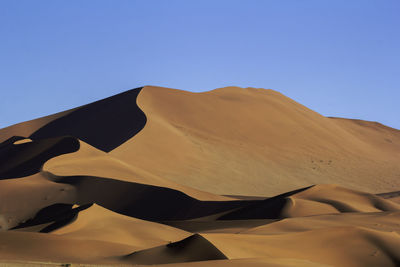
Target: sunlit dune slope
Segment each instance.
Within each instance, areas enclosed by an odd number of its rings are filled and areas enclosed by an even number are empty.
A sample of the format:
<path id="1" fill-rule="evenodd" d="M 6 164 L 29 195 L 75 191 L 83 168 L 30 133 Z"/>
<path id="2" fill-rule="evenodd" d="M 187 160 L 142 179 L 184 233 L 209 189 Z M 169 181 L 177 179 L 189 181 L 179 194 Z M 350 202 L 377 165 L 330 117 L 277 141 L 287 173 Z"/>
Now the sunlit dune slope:
<path id="1" fill-rule="evenodd" d="M 227 259 L 227 257 L 210 242 L 199 234 L 195 234 L 180 241 L 136 252 L 123 257 L 123 260 L 136 264 L 150 264 L 173 263 L 184 262 L 203 261 L 223 259 Z"/>
<path id="2" fill-rule="evenodd" d="M 274 259 L 279 263 L 279 259 L 287 259 L 290 264 L 290 259 L 305 260 L 310 261 L 310 267 L 313 263 L 334 266 L 396 266 L 400 259 L 400 254 L 398 248 L 400 244 L 400 236 L 397 232 L 381 231 L 359 226 L 339 225 L 297 232 L 287 232 L 275 233 L 267 230 L 267 225 L 264 231 L 256 231 L 263 227 L 257 227 L 255 231 L 237 234 L 223 233 L 196 234 L 177 242 L 136 252 L 120 259 L 135 264 L 147 264 L 174 263 L 196 261 L 205 261 L 202 266 L 206 266 L 209 260 L 224 259 L 249 259 L 254 258 L 261 259 L 265 258 Z M 300 261 L 298 266 L 302 266 Z"/>
<path id="3" fill-rule="evenodd" d="M 263 257 L 267 257 L 271 255 L 275 257 L 305 259 L 315 262 L 337 266 L 397 266 L 400 261 L 400 252 L 398 248 L 400 245 L 400 234 L 393 232 L 385 232 L 368 229 L 361 227 L 344 227 L 327 228 L 312 230 L 303 232 L 275 235 L 226 234 L 203 234 L 203 236 L 230 259 L 240 258 Z"/>
<path id="4" fill-rule="evenodd" d="M 263 258 L 255 258 L 237 259 L 219 260 L 201 261 L 193 262 L 177 263 L 158 265 L 156 264 L 151 266 L 168 267 L 185 267 L 183 266 L 192 267 L 214 266 L 223 267 L 240 267 L 244 266 L 253 267 L 306 267 L 325 267 L 332 266 L 324 264 L 312 262 L 308 260 L 293 259 L 283 258 L 276 258 L 267 257 Z"/>
<path id="5" fill-rule="evenodd" d="M 143 170 L 141 167 L 134 164 L 130 165 L 125 162 L 91 146 L 80 140 L 79 150 L 75 152 L 62 155 L 53 158 L 47 161 L 43 166 L 43 170 L 57 176 L 63 177 L 66 176 L 88 176 L 110 178 L 116 179 L 121 181 L 138 183 L 142 184 L 165 187 L 178 190 L 200 200 L 232 200 L 228 197 L 225 197 L 194 189 L 156 175 L 151 172 Z"/>
<path id="6" fill-rule="evenodd" d="M 48 206 L 58 203 L 73 203 L 76 197 L 76 191 L 74 187 L 70 185 L 57 183 L 50 181 L 41 173 L 38 173 L 31 176 L 15 179 L 0 180 L 0 230 L 6 230 L 12 228 L 25 221 L 34 217 L 38 211 Z"/>
<path id="7" fill-rule="evenodd" d="M 36 139 L 71 135 L 149 174 L 200 190 L 216 194 L 270 196 L 314 184 L 338 184 L 346 187 L 374 193 L 392 191 L 400 186 L 400 131 L 376 123 L 324 117 L 275 91 L 263 89 L 228 87 L 201 93 L 196 93 L 159 87 L 145 86 L 62 113 L 8 127 L 0 130 L 1 141 L 14 136 L 21 136 Z"/>
<path id="8" fill-rule="evenodd" d="M 298 190 L 261 201 L 255 203 L 249 206 L 238 209 L 230 213 L 224 214 L 220 219 L 228 220 L 231 219 L 272 219 L 292 217 L 298 217 L 325 214 L 352 212 L 366 212 L 395 211 L 400 210 L 400 205 L 394 202 L 387 200 L 375 195 L 363 192 L 348 189 L 334 185 L 316 185 L 302 190 Z"/>
<path id="9" fill-rule="evenodd" d="M 201 93 L 196 93 L 159 87 L 145 86 L 67 111 L 0 129 L 0 259 L 7 264 L 16 260 L 31 264 L 58 262 L 62 264 L 117 264 L 175 266 L 400 266 L 400 205 L 398 201 L 400 194 L 400 131 L 375 122 L 324 117 L 275 91 L 252 88 L 227 87 Z"/>
<path id="10" fill-rule="evenodd" d="M 400 209 L 399 211 L 389 212 L 359 213 L 354 212 L 350 213 L 333 214 L 308 216 L 302 217 L 288 218 L 268 224 L 266 224 L 242 231 L 239 233 L 248 234 L 255 234 L 260 235 L 264 234 L 269 235 L 281 234 L 297 232 L 303 232 L 316 229 L 330 228 L 334 231 L 333 227 L 350 226 L 357 226 L 381 231 L 392 232 L 396 232 L 400 234 Z"/>
<path id="11" fill-rule="evenodd" d="M 145 86 L 139 95 L 137 101 L 147 118 L 146 126 L 133 138 L 112 151 L 112 155 L 159 176 L 205 191 L 221 194 L 254 195 L 269 196 L 309 185 L 321 183 L 336 183 L 347 187 L 370 192 L 382 192 L 399 187 L 400 131 L 369 123 L 356 124 L 336 119 L 327 118 L 272 90 L 249 88 L 228 87 L 202 93 L 196 93 L 157 87 Z"/>
<path id="12" fill-rule="evenodd" d="M 93 240 L 82 240 L 70 238 L 66 238 L 61 236 L 48 234 L 11 231 L 0 232 L 0 256 L 2 260 L 18 260 L 54 262 L 92 263 L 115 263 L 114 257 L 134 250 L 135 246 L 126 245 L 115 242 L 108 242 Z"/>
<path id="13" fill-rule="evenodd" d="M 76 220 L 69 224 L 52 232 L 52 234 L 60 235 L 64 237 L 85 240 L 95 240 L 113 242 L 134 246 L 142 249 L 177 241 L 189 236 L 190 233 L 171 227 L 161 224 L 145 221 L 115 213 L 95 204 L 94 205 L 80 212 Z"/>

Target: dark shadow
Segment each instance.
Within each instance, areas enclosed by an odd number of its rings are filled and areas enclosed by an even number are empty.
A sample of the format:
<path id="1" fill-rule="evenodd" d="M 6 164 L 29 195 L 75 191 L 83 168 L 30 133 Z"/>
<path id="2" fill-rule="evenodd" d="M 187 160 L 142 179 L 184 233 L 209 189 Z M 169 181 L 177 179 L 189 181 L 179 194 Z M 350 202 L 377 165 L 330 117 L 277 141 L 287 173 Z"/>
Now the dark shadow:
<path id="1" fill-rule="evenodd" d="M 0 143 L 0 154 L 2 149 L 8 147 L 10 145 L 11 145 L 15 142 L 21 140 L 26 139 L 26 137 L 18 136 L 13 136 L 8 139 Z"/>
<path id="2" fill-rule="evenodd" d="M 49 159 L 60 155 L 77 151 L 80 146 L 79 142 L 76 138 L 63 136 L 65 137 L 50 138 L 16 145 L 12 143 L 23 138 L 13 137 L 0 144 L 0 179 L 17 178 L 33 175 L 41 170 L 43 164 Z"/>
<path id="3" fill-rule="evenodd" d="M 242 208 L 235 210 L 220 217 L 218 220 L 237 220 L 260 219 L 277 219 L 281 218 L 282 209 L 285 207 L 288 201 L 287 197 L 295 194 L 305 190 L 312 186 L 295 190 L 282 194 L 276 196 L 271 198 L 256 202 L 252 204 Z"/>
<path id="4" fill-rule="evenodd" d="M 180 241 L 156 247 L 135 252 L 120 258 L 124 261 L 135 264 L 144 264 L 146 265 L 155 264 L 180 263 L 198 261 L 217 260 L 228 259 L 224 254 L 209 241 L 197 233 Z"/>
<path id="5" fill-rule="evenodd" d="M 93 204 L 82 205 L 82 206 L 75 208 L 71 208 L 74 206 L 71 204 L 58 203 L 49 206 L 42 209 L 36 214 L 34 218 L 28 220 L 11 229 L 12 230 L 30 227 L 42 224 L 51 223 L 51 224 L 38 231 L 44 233 L 48 233 L 68 224 L 75 220 L 79 212 L 88 208 Z"/>
<path id="6" fill-rule="evenodd" d="M 242 200 L 234 201 L 201 201 L 193 198 L 179 191 L 167 188 L 117 180 L 112 179 L 87 176 L 72 176 L 70 177 L 56 178 L 56 182 L 68 184 L 75 186 L 77 190 L 78 197 L 77 204 L 96 203 L 108 209 L 118 213 L 133 217 L 151 221 L 186 220 L 207 216 L 247 206 L 257 200 L 249 201 Z"/>
<path id="7" fill-rule="evenodd" d="M 392 192 L 380 193 L 376 194 L 376 195 L 385 199 L 388 199 L 398 197 L 400 196 L 400 191 L 394 191 Z"/>
<path id="8" fill-rule="evenodd" d="M 163 221 L 162 223 L 185 231 L 195 233 L 220 230 L 226 231 L 228 229 L 234 229 L 236 233 L 243 230 L 248 229 L 275 222 L 278 221 L 275 219 L 250 219 L 246 220 L 211 220 L 207 221 L 199 220 L 192 220 L 170 221 Z"/>
<path id="9" fill-rule="evenodd" d="M 142 88 L 136 88 L 102 100 L 80 107 L 68 114 L 60 118 L 54 120 L 34 132 L 30 137 L 33 140 L 67 135 L 75 137 L 105 152 L 109 152 L 137 134 L 145 126 L 146 120 L 146 116 L 138 106 L 136 102 L 138 95 Z"/>

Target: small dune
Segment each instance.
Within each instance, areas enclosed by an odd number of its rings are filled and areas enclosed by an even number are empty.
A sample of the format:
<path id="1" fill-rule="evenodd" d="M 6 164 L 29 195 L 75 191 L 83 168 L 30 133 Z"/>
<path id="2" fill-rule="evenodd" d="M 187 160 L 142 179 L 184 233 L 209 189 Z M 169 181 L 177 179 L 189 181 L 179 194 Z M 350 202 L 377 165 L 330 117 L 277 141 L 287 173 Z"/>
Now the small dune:
<path id="1" fill-rule="evenodd" d="M 384 199 L 376 195 L 348 189 L 335 185 L 316 185 L 311 187 L 287 193 L 252 204 L 248 206 L 223 215 L 219 219 L 275 219 L 293 217 L 300 217 L 325 214 L 329 214 L 351 212 L 367 212 L 390 211 L 395 211 L 400 210 L 400 205 L 389 200 Z"/>
<path id="2" fill-rule="evenodd" d="M 273 235 L 227 234 L 212 233 L 202 235 L 230 259 L 242 258 L 265 257 L 272 255 L 276 257 L 306 259 L 314 262 L 326 264 L 334 266 L 397 266 L 400 261 L 400 252 L 398 248 L 400 244 L 400 236 L 398 233 L 377 231 L 360 227 L 331 227 L 303 232 Z"/>
<path id="3" fill-rule="evenodd" d="M 182 240 L 162 246 L 135 252 L 124 257 L 124 260 L 136 264 L 150 264 L 173 263 L 197 261 L 202 261 L 223 259 L 227 259 L 227 257 L 205 238 L 198 234 L 196 234 Z"/>
<path id="4" fill-rule="evenodd" d="M 142 220 L 112 212 L 96 204 L 79 212 L 77 218 L 71 223 L 51 233 L 65 237 L 83 240 L 95 240 L 111 242 L 116 242 L 137 247 L 143 249 L 152 247 L 171 242 L 178 241 L 190 235 L 190 233 L 171 227 L 165 225 Z"/>

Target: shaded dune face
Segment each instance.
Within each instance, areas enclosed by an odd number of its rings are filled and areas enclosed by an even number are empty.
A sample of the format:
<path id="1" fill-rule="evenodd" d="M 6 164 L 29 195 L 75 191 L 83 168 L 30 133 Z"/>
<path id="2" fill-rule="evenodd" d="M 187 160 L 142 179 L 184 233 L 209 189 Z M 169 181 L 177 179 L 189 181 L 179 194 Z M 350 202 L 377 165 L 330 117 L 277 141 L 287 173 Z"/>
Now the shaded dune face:
<path id="1" fill-rule="evenodd" d="M 42 209 L 58 203 L 62 203 L 73 204 L 76 198 L 75 189 L 69 185 L 56 183 L 48 180 L 42 172 L 40 172 L 33 175 L 21 178 L 13 179 L 4 179 L 0 180 L 0 229 L 10 229 L 32 218 Z M 63 210 L 63 207 L 57 206 L 51 211 L 59 210 Z"/>
<path id="2" fill-rule="evenodd" d="M 15 141 L 20 140 L 20 138 L 11 138 L 0 144 L 0 179 L 18 178 L 31 175 L 39 172 L 45 162 L 52 158 L 63 154 L 75 152 L 75 151 L 79 150 L 79 141 L 73 137 L 54 137 L 20 144 L 14 144 Z"/>
<path id="3" fill-rule="evenodd" d="M 311 216 L 325 214 L 355 212 L 366 212 L 395 211 L 400 210 L 400 205 L 375 195 L 348 189 L 334 185 L 318 185 L 297 190 L 277 196 L 272 198 L 257 202 L 246 207 L 241 208 L 226 214 L 218 218 L 222 220 L 249 219 L 279 219 L 291 217 L 296 217 Z"/>
<path id="4" fill-rule="evenodd" d="M 136 104 L 136 99 L 142 88 L 137 88 L 81 107 L 67 114 L 48 123 L 30 135 L 31 139 L 35 140 L 52 137 L 69 135 L 77 138 L 103 151 L 108 152 L 122 144 L 138 133 L 144 126 L 146 122 L 146 116 Z"/>
<path id="5" fill-rule="evenodd" d="M 376 123 L 354 120 L 327 118 L 272 90 L 230 87 L 202 93 L 194 93 L 158 87 L 146 87 L 135 89 L 80 107 L 42 118 L 0 129 L 0 262 L 4 260 L 105 264 L 131 264 L 183 266 L 316 266 L 362 267 L 367 266 L 400 266 L 400 205 L 390 200 L 399 196 L 400 131 Z M 388 188 L 387 193 L 376 195 L 383 188 Z"/>
<path id="6" fill-rule="evenodd" d="M 131 254 L 123 257 L 123 260 L 130 263 L 151 265 L 154 264 L 179 263 L 197 261 L 218 260 L 228 258 L 210 242 L 199 234 L 195 234 L 180 241 L 172 243 L 162 246 L 140 251 Z"/>
<path id="7" fill-rule="evenodd" d="M 111 155 L 133 165 L 139 166 L 145 170 L 181 184 L 216 194 L 227 195 L 271 196 L 319 183 L 338 184 L 349 188 L 376 193 L 391 191 L 400 186 L 398 175 L 400 171 L 400 131 L 372 123 L 361 123 L 350 120 L 327 118 L 275 91 L 252 88 L 227 87 L 206 92 L 196 93 L 159 87 L 145 86 L 138 97 L 138 104 L 147 117 L 147 124 L 138 135 L 110 152 Z M 362 177 L 363 181 L 359 182 L 353 177 Z"/>
<path id="8" fill-rule="evenodd" d="M 289 197 L 297 193 L 308 189 L 309 187 L 304 188 L 292 191 L 270 198 L 253 203 L 244 208 L 240 208 L 236 210 L 229 213 L 225 214 L 218 219 L 220 220 L 231 220 L 254 219 L 274 219 L 281 218 L 283 211 L 288 203 L 288 197 Z"/>
<path id="9" fill-rule="evenodd" d="M 294 258 L 307 259 L 313 262 L 318 262 L 334 266 L 355 266 L 359 267 L 370 266 L 399 266 L 400 252 L 398 248 L 400 244 L 400 239 L 397 233 L 372 230 L 361 227 L 346 227 L 339 227 L 318 229 L 305 232 L 286 233 L 274 235 L 275 234 L 223 234 L 217 233 L 202 235 L 208 240 L 230 259 L 241 258 L 266 257 L 273 255 L 278 258 Z"/>
<path id="10" fill-rule="evenodd" d="M 78 176 L 72 176 L 68 177 L 64 177 L 52 178 L 59 183 L 73 185 L 77 190 L 77 198 L 76 203 L 81 205 L 89 203 L 95 203 L 113 211 L 126 215 L 146 220 L 155 221 L 182 220 L 188 220 L 220 213 L 246 206 L 259 200 L 251 201 L 201 201 L 191 197 L 179 191 L 167 188 L 124 181 L 100 177 Z"/>
<path id="11" fill-rule="evenodd" d="M 79 212 L 88 208 L 93 204 L 89 204 L 83 205 L 73 209 L 73 204 L 57 203 L 44 208 L 37 212 L 34 218 L 28 220 L 20 224 L 12 229 L 13 230 L 21 229 L 34 226 L 43 225 L 36 230 L 42 233 L 48 233 L 60 228 L 72 222 L 77 216 Z"/>

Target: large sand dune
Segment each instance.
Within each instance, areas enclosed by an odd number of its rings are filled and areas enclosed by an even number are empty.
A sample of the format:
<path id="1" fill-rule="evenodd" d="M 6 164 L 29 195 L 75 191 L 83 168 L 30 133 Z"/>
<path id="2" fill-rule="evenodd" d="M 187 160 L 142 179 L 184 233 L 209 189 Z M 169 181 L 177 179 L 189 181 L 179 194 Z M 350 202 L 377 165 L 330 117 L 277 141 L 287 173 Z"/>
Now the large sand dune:
<path id="1" fill-rule="evenodd" d="M 389 191 L 400 186 L 399 174 L 400 170 L 400 131 L 377 124 L 327 118 L 272 90 L 230 87 L 203 93 L 194 93 L 156 87 L 144 87 L 138 97 L 138 106 L 146 113 L 147 123 L 143 130 L 125 144 L 111 151 L 111 155 L 168 179 L 205 191 L 221 194 L 270 196 L 314 184 L 339 184 L 343 186 L 373 193 L 379 193 Z M 362 184 L 357 180 L 362 176 Z"/>
<path id="2" fill-rule="evenodd" d="M 400 266 L 400 205 L 398 201 L 400 186 L 400 131 L 374 122 L 325 117 L 272 90 L 229 87 L 202 93 L 195 93 L 159 87 L 144 86 L 74 109 L 0 129 L 0 258 L 9 264 L 35 265 L 56 263 L 194 266 Z"/>

